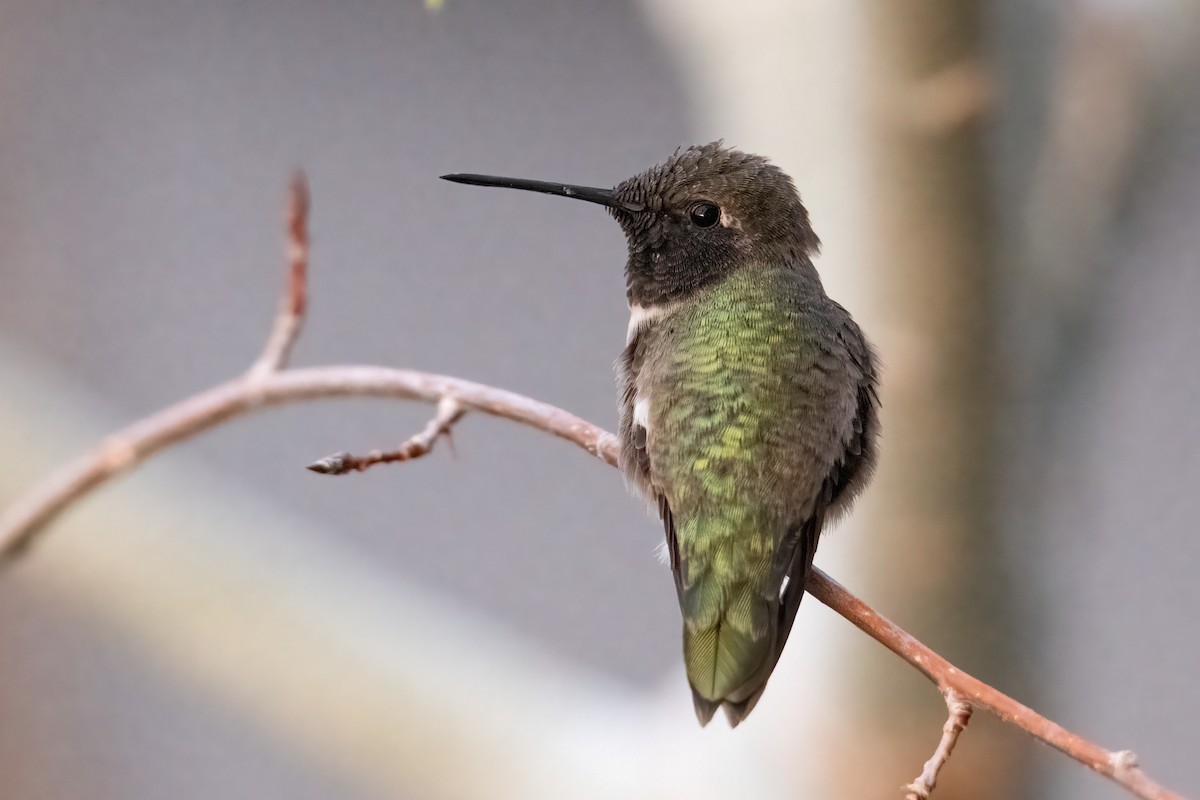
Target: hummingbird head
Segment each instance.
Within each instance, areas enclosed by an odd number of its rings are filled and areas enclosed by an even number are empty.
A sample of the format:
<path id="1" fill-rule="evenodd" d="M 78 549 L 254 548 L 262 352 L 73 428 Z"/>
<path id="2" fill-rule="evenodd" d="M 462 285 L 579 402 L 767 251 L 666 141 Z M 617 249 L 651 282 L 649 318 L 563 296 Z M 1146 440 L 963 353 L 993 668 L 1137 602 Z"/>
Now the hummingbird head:
<path id="1" fill-rule="evenodd" d="M 723 147 L 720 141 L 679 149 L 665 161 L 608 189 L 489 176 L 455 174 L 442 177 L 455 182 L 538 191 L 606 205 L 626 234 L 629 254 L 626 270 L 629 303 L 646 306 L 677 301 L 739 269 L 765 264 L 786 264 L 811 269 L 809 259 L 820 246 L 791 178 L 764 158 Z"/>
<path id="2" fill-rule="evenodd" d="M 720 141 L 678 150 L 667 160 L 620 183 L 613 192 L 622 205 L 609 207 L 626 234 L 629 251 L 627 280 L 630 302 L 646 305 L 678 300 L 738 269 L 760 264 L 805 264 L 820 246 L 791 178 L 765 158 L 723 147 Z M 640 211 L 626 210 L 631 206 L 643 207 Z"/>

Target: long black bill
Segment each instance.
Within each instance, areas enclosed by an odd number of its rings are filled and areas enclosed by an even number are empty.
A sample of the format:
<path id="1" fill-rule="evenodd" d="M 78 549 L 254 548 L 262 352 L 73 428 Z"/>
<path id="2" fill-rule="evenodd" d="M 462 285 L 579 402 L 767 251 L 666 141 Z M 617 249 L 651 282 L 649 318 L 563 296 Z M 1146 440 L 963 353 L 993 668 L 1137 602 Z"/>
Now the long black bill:
<path id="1" fill-rule="evenodd" d="M 631 212 L 637 212 L 645 209 L 641 204 L 626 202 L 619 199 L 613 190 L 533 180 L 474 174 L 449 174 L 441 176 L 442 179 L 461 184 L 498 187 L 532 191 L 577 199 Z"/>

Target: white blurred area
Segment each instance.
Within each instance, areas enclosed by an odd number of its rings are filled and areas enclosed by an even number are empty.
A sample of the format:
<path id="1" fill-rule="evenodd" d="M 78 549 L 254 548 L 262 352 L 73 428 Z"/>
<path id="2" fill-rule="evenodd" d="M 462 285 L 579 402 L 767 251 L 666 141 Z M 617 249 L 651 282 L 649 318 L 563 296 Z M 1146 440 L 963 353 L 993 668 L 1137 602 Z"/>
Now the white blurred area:
<path id="1" fill-rule="evenodd" d="M 279 212 L 290 170 L 305 167 L 313 189 L 312 314 L 296 355 L 300 364 L 371 362 L 441 371 L 530 394 L 612 428 L 616 411 L 610 368 L 625 335 L 621 234 L 602 213 L 541 197 L 504 197 L 436 182 L 442 172 L 474 171 L 610 185 L 688 143 L 714 139 L 771 156 L 795 178 L 825 245 L 818 266 L 829 291 L 862 321 L 885 358 L 885 462 L 857 513 L 824 538 L 817 564 L 961 666 L 1104 746 L 1137 750 L 1148 773 L 1183 793 L 1200 793 L 1193 767 L 1200 691 L 1193 685 L 1196 541 L 1200 373 L 1196 368 L 1200 182 L 1199 14 L 1188 3 L 914 3 L 905 10 L 836 0 L 571 4 L 447 0 L 434 12 L 419 2 L 158 4 L 0 1 L 0 505 L 117 426 L 244 370 L 262 343 L 282 277 Z M 359 401 L 266 412 L 171 451 L 69 512 L 26 559 L 0 577 L 0 798 L 756 798 L 897 796 L 935 746 L 944 710 L 933 686 L 809 598 L 763 702 L 740 729 L 697 728 L 680 663 L 674 588 L 653 552 L 662 532 L 624 492 L 617 474 L 561 442 L 497 421 L 467 418 L 449 452 L 339 480 L 314 477 L 301 466 L 333 450 L 388 446 L 420 428 L 430 409 Z M 1118 798 L 1124 795 L 1077 765 L 978 713 L 938 786 L 937 798 Z"/>

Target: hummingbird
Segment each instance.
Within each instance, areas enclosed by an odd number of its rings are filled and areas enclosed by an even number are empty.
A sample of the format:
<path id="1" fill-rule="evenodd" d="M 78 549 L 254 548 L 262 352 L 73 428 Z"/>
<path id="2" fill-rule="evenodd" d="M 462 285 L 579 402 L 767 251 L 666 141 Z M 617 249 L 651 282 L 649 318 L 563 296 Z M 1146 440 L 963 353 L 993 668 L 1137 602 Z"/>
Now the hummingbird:
<path id="1" fill-rule="evenodd" d="M 826 294 L 812 260 L 821 245 L 791 178 L 767 159 L 725 147 L 721 141 L 679 149 L 665 161 L 608 189 L 476 174 L 444 175 L 449 181 L 546 193 L 604 205 L 624 231 L 628 247 L 625 275 L 630 316 L 625 345 L 616 365 L 619 403 L 620 468 L 631 488 L 656 508 L 665 528 L 665 547 L 682 615 L 684 664 L 701 726 L 721 707 L 734 728 L 755 708 L 788 640 L 823 527 L 845 513 L 870 478 L 876 462 L 879 427 L 876 354 L 849 313 Z"/>

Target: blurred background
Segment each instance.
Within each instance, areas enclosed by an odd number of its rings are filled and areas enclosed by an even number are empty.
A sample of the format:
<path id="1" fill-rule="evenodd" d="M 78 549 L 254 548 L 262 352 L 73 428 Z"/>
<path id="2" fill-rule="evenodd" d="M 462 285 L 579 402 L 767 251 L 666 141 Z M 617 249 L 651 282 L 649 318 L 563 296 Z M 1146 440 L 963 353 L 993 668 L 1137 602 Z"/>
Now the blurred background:
<path id="1" fill-rule="evenodd" d="M 147 0 L 0 2 L 0 506 L 114 428 L 241 372 L 260 350 L 282 285 L 282 196 L 292 169 L 305 168 L 313 190 L 311 311 L 296 363 L 376 363 L 445 372 L 526 393 L 613 428 L 612 366 L 626 331 L 622 235 L 601 210 L 533 195 L 505 195 L 436 181 L 442 172 L 477 171 L 609 186 L 688 144 L 716 139 L 770 156 L 795 178 L 825 245 L 818 269 L 877 344 L 885 363 L 883 466 L 855 515 L 826 536 L 816 563 L 957 664 L 1105 747 L 1134 749 L 1153 778 L 1198 796 L 1200 549 L 1200 361 L 1200 5 L 1186 0 L 824 2 L 667 0 L 590 3 L 381 0 L 164 3 Z M 935 747 L 945 713 L 940 697 L 920 676 L 810 598 L 761 705 L 739 730 L 697 728 L 679 657 L 678 613 L 669 575 L 652 554 L 662 534 L 609 468 L 552 438 L 474 415 L 457 428 L 457 452 L 335 480 L 302 469 L 330 451 L 391 446 L 421 428 L 431 409 L 362 399 L 292 407 L 240 420 L 167 453 L 70 511 L 31 554 L 0 576 L 0 795 L 4 800 L 186 798 L 897 797 Z M 1072 762 L 980 712 L 942 775 L 937 798 L 1119 798 L 1124 793 Z"/>

